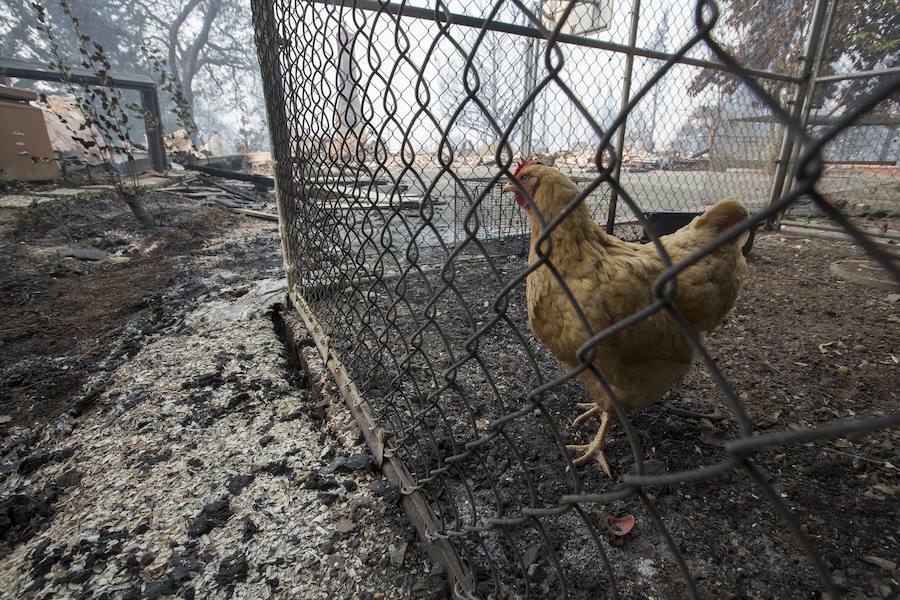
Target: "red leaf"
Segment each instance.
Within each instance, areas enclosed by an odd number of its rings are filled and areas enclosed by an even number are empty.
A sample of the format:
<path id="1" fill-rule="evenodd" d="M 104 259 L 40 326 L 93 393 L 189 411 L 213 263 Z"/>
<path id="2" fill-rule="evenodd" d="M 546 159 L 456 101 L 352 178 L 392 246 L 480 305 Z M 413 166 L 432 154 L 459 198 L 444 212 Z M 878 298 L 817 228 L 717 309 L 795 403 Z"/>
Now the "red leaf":
<path id="1" fill-rule="evenodd" d="M 629 514 L 617 519 L 610 519 L 608 522 L 608 532 L 612 535 L 620 537 L 627 535 L 628 533 L 632 531 L 635 525 L 635 520 L 633 516 Z"/>

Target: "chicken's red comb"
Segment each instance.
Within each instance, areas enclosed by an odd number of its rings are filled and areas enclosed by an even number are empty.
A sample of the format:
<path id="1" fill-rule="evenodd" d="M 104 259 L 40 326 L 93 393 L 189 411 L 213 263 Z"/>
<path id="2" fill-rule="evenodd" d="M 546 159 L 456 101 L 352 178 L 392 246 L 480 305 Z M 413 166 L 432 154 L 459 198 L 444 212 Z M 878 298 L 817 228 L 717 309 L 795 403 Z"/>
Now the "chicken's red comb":
<path id="1" fill-rule="evenodd" d="M 532 158 L 523 158 L 518 161 L 517 167 L 514 173 L 514 176 L 518 175 L 521 170 L 527 166 L 538 164 L 542 164 L 539 160 Z"/>

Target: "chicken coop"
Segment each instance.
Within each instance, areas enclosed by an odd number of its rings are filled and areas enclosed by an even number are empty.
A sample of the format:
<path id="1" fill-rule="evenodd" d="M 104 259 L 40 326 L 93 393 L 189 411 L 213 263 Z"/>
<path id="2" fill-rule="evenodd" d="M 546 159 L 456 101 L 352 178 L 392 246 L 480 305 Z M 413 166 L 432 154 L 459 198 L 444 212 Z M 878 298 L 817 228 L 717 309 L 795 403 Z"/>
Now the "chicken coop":
<path id="1" fill-rule="evenodd" d="M 898 476 L 897 395 L 896 288 L 900 278 L 894 235 L 900 195 L 896 130 L 900 76 L 892 58 L 861 60 L 885 31 L 845 0 L 791 0 L 770 4 L 681 0 L 501 1 L 252 0 L 254 23 L 271 135 L 283 253 L 292 302 L 330 368 L 383 473 L 400 487 L 406 512 L 458 598 L 737 597 L 859 597 L 896 592 Z M 603 232 L 632 243 L 644 238 L 660 268 L 641 310 L 595 327 L 566 285 L 567 257 L 540 243 L 583 208 Z M 743 239 L 761 223 L 775 229 L 796 218 L 806 209 L 808 227 L 825 222 L 839 240 L 818 240 L 815 247 L 771 234 L 751 251 L 744 293 L 716 331 L 702 336 L 678 309 L 680 273 Z M 628 413 L 594 361 L 610 341 L 655 318 L 676 329 L 693 366 L 658 402 Z M 536 334 L 525 287 L 540 272 L 557 281 L 559 298 L 577 318 L 562 335 L 582 336 L 574 363 L 561 363 Z M 523 155 L 562 171 L 580 190 L 558 215 L 545 221 L 533 199 L 528 211 L 501 190 L 511 182 Z M 710 240 L 673 260 L 659 236 L 672 232 L 653 215 L 696 215 L 729 196 L 751 214 L 720 228 Z M 611 478 L 593 465 L 576 466 L 572 446 L 591 439 L 597 420 L 573 424 L 581 405 L 595 401 L 584 381 L 608 394 L 618 417 L 606 442 Z M 829 284 L 828 265 L 866 259 L 882 272 L 881 293 Z M 856 210 L 876 195 L 883 204 L 877 226 Z M 656 376 L 638 355 L 635 381 Z M 862 20 L 869 24 L 864 37 L 846 38 Z M 784 13 L 784 25 L 770 27 L 773 10 Z M 859 145 L 878 148 L 862 157 Z"/>

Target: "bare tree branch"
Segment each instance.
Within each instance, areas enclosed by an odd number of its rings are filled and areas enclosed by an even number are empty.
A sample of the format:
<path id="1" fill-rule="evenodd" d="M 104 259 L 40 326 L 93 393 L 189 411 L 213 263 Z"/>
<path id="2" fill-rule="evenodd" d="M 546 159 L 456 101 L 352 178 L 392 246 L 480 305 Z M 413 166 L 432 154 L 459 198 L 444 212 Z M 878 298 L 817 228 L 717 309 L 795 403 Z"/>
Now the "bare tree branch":
<path id="1" fill-rule="evenodd" d="M 203 0 L 189 0 L 176 17 L 168 28 L 168 48 L 169 66 L 176 81 L 182 83 L 178 70 L 179 60 L 178 52 L 179 50 L 179 30 L 194 9 Z"/>

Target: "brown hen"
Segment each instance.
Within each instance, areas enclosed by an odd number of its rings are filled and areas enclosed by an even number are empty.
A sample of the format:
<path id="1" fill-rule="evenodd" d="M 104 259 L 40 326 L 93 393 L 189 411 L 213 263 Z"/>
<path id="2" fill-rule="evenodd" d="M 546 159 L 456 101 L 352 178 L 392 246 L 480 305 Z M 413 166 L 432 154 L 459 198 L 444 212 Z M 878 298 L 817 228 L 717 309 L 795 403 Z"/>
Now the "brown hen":
<path id="1" fill-rule="evenodd" d="M 653 244 L 628 243 L 606 233 L 591 217 L 583 201 L 549 233 L 552 244 L 550 261 L 576 299 L 594 335 L 656 301 L 651 286 L 665 269 Z M 626 412 L 657 401 L 687 374 L 693 358 L 693 348 L 682 331 L 665 311 L 659 311 L 631 325 L 596 346 L 595 364 L 606 379 Z M 739 239 L 720 246 L 678 275 L 674 304 L 696 331 L 707 334 L 721 323 L 734 304 L 748 274 Z M 573 368 L 581 365 L 575 353 L 586 341 L 589 335 L 549 267 L 545 263 L 527 276 L 527 302 L 529 323 L 534 333 L 562 363 Z M 543 230 L 534 207 L 548 224 L 579 194 L 579 190 L 565 174 L 554 168 L 525 161 L 514 173 L 518 183 L 510 182 L 504 190 L 516 193 L 516 202 L 528 210 L 532 230 L 529 266 L 540 260 L 534 246 Z M 725 200 L 713 206 L 686 226 L 660 239 L 674 263 L 717 237 L 721 232 L 749 216 L 747 210 L 735 200 Z M 615 417 L 614 407 L 596 377 L 588 369 L 580 375 L 596 404 L 579 404 L 579 408 L 590 408 L 575 420 L 576 425 L 601 412 L 601 424 L 591 444 L 567 446 L 583 454 L 573 462 L 580 466 L 594 459 L 609 477 L 612 473 L 603 451 L 607 432 Z"/>

